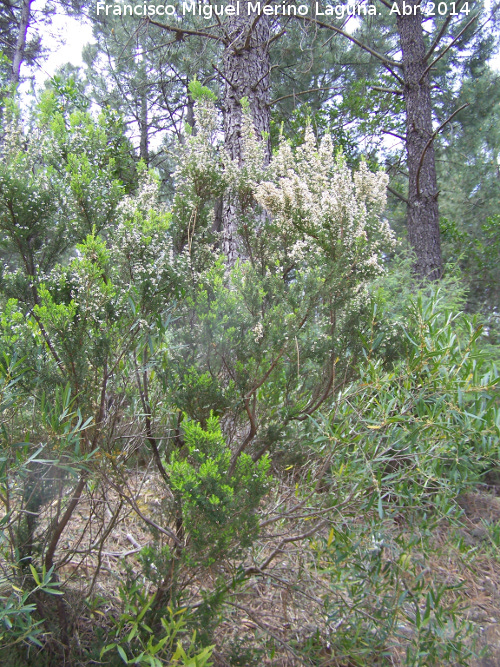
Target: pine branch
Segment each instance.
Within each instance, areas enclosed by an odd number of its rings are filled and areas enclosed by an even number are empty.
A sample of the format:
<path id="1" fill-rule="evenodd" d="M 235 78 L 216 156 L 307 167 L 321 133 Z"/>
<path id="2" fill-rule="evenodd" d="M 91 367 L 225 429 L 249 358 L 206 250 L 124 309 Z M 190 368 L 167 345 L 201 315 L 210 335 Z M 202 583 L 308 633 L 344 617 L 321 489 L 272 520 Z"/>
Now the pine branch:
<path id="1" fill-rule="evenodd" d="M 452 48 L 464 33 L 471 24 L 479 17 L 477 13 L 465 26 L 460 32 L 452 41 L 434 60 L 424 71 L 420 79 L 421 84 L 424 78 L 428 73 L 442 57 L 446 54 L 448 50 Z"/>
<path id="2" fill-rule="evenodd" d="M 447 124 L 461 111 L 465 108 L 469 106 L 469 102 L 463 105 L 452 114 L 439 127 L 435 130 L 425 146 L 420 159 L 416 179 L 416 183 L 417 197 L 421 196 L 420 195 L 419 184 L 419 179 L 421 170 L 426 152 L 436 137 Z"/>
<path id="3" fill-rule="evenodd" d="M 429 48 L 424 58 L 424 62 L 428 60 L 438 45 L 445 33 L 448 26 L 452 19 L 451 13 L 446 19 L 439 33 Z"/>
<path id="4" fill-rule="evenodd" d="M 269 106 L 273 105 L 285 99 L 289 99 L 289 98 L 307 94 L 315 92 L 319 92 L 329 90 L 334 90 L 338 87 L 334 86 L 329 86 L 327 87 L 322 87 L 314 88 L 299 92 L 295 93 L 295 92 L 290 94 L 279 97 L 269 103 Z"/>
<path id="5" fill-rule="evenodd" d="M 155 21 L 150 18 L 147 18 L 147 22 L 160 28 L 171 32 L 175 33 L 177 41 L 181 41 L 184 35 L 206 37 L 207 39 L 211 39 L 220 42 L 224 41 L 221 37 L 204 31 L 192 30 L 184 28 L 180 28 L 177 26 L 173 26 Z"/>
<path id="6" fill-rule="evenodd" d="M 409 200 L 396 190 L 389 186 L 387 186 L 387 190 L 396 197 L 408 205 L 410 204 Z"/>
<path id="7" fill-rule="evenodd" d="M 389 135 L 394 136 L 394 137 L 406 142 L 406 138 L 405 137 L 394 132 L 388 130 L 382 129 L 382 132 L 385 134 Z"/>
<path id="8" fill-rule="evenodd" d="M 312 18 L 302 17 L 304 21 L 316 24 L 320 27 L 331 30 L 343 36 L 376 58 L 384 64 L 394 68 L 402 69 L 402 63 L 393 60 L 376 51 L 345 31 L 337 27 Z"/>
<path id="9" fill-rule="evenodd" d="M 403 95 L 403 91 L 398 89 L 393 89 L 377 86 L 370 86 L 371 89 L 376 91 L 393 94 L 396 95 Z"/>
<path id="10" fill-rule="evenodd" d="M 405 84 L 404 79 L 394 72 L 393 69 L 388 64 L 384 63 L 384 66 L 387 70 L 398 82 L 402 87 Z"/>
<path id="11" fill-rule="evenodd" d="M 424 58 L 424 62 L 428 60 L 438 45 L 445 33 L 447 28 L 453 17 L 453 15 L 449 14 L 444 23 L 439 33 L 429 48 L 429 49 Z M 465 2 L 462 2 L 457 12 L 459 14 Z"/>

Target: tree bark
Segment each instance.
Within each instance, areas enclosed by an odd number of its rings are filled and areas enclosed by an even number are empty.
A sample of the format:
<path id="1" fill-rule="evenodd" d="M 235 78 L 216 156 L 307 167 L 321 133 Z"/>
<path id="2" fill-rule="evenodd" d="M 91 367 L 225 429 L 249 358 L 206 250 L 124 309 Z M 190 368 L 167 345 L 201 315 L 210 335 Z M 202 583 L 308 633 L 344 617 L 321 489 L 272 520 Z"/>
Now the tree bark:
<path id="1" fill-rule="evenodd" d="M 267 16 L 248 13 L 248 0 L 242 0 L 240 4 L 240 14 L 230 18 L 225 25 L 226 39 L 223 59 L 225 86 L 223 110 L 224 120 L 225 147 L 230 157 L 241 165 L 243 161 L 242 128 L 242 108 L 240 100 L 244 97 L 248 99 L 257 138 L 265 142 L 265 161 L 269 163 L 270 149 L 269 73 L 270 69 L 269 46 L 269 21 Z M 224 202 L 222 219 L 223 233 L 223 249 L 228 265 L 232 266 L 240 256 L 237 237 L 238 215 L 238 202 L 234 196 L 228 196 Z"/>
<path id="2" fill-rule="evenodd" d="M 409 180 L 407 219 L 409 242 L 416 256 L 414 270 L 418 278 L 436 280 L 442 276 L 442 261 L 439 224 L 438 194 L 433 143 L 432 110 L 429 76 L 425 71 L 427 67 L 425 47 L 420 9 L 413 9 L 419 4 L 419 0 L 397 0 L 401 14 L 397 16 L 397 26 L 401 44 L 404 82 L 403 91 L 406 107 L 406 145 Z M 411 14 L 406 15 L 402 13 L 405 5 L 411 8 Z"/>
<path id="3" fill-rule="evenodd" d="M 21 15 L 19 25 L 19 29 L 12 61 L 11 77 L 11 82 L 16 86 L 19 82 L 21 65 L 24 59 L 26 43 L 27 32 L 30 24 L 32 0 L 23 0 L 21 8 Z"/>
<path id="4" fill-rule="evenodd" d="M 139 121 L 140 129 L 140 158 L 144 161 L 146 165 L 149 165 L 149 139 L 148 110 L 148 104 L 146 91 L 144 87 L 140 93 L 140 123 Z"/>

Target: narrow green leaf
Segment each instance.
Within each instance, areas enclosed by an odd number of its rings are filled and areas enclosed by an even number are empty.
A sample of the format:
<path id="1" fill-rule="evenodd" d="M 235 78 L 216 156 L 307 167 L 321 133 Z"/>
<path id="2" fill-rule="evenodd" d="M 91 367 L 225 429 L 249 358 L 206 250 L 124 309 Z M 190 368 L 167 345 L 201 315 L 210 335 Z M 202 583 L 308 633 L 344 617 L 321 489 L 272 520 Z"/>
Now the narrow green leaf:
<path id="1" fill-rule="evenodd" d="M 126 664 L 128 664 L 128 659 L 126 654 L 123 648 L 119 645 L 117 645 L 117 650 L 120 656 L 125 663 Z"/>

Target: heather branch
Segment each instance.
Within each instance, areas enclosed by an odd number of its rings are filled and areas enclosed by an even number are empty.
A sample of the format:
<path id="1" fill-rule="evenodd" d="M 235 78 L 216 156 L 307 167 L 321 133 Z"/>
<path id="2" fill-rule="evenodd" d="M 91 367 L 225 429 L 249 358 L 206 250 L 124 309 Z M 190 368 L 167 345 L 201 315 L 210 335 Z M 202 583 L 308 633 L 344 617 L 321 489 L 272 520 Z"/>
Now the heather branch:
<path id="1" fill-rule="evenodd" d="M 60 538 L 66 526 L 70 520 L 77 506 L 86 483 L 86 476 L 82 475 L 71 497 L 71 500 L 67 507 L 65 512 L 58 524 L 54 527 L 53 533 L 45 558 L 45 566 L 48 571 L 53 565 L 53 558 Z"/>

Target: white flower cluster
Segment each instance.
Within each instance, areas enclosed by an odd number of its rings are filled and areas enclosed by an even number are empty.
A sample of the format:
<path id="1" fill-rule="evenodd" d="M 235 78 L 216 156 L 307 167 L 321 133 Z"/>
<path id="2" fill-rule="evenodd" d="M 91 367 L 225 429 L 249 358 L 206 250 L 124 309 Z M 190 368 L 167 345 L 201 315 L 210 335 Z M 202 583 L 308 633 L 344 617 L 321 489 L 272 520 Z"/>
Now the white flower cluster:
<path id="1" fill-rule="evenodd" d="M 196 102 L 194 111 L 196 134 L 187 136 L 184 143 L 179 146 L 178 161 L 178 166 L 174 173 L 174 178 L 177 195 L 181 197 L 183 206 L 187 205 L 189 208 L 196 209 L 206 201 L 221 195 L 229 180 L 231 170 L 230 163 L 221 144 L 216 109 L 212 100 L 204 99 Z"/>
<path id="2" fill-rule="evenodd" d="M 242 177 L 251 183 L 259 182 L 265 177 L 265 158 L 264 141 L 257 140 L 251 115 L 245 104 L 243 116 L 242 132 L 244 159 L 244 163 L 242 168 L 238 168 L 236 161 L 233 166 L 236 173 L 235 175 L 240 181 Z"/>
<path id="3" fill-rule="evenodd" d="M 159 201 L 158 183 L 149 171 L 144 170 L 140 177 L 140 185 L 135 196 L 124 198 L 118 207 L 119 221 L 110 248 L 115 266 L 114 280 L 122 293 L 128 293 L 131 285 L 149 300 L 157 296 L 165 290 L 169 290 L 173 282 L 186 271 L 185 261 L 183 257 L 175 256 L 171 235 L 169 234 L 170 214 L 165 204 Z"/>
<path id="4" fill-rule="evenodd" d="M 355 267 L 358 274 L 372 274 L 381 271 L 380 252 L 394 246 L 395 238 L 386 222 L 380 218 L 385 206 L 388 177 L 384 172 L 371 173 L 364 161 L 353 176 L 342 155 L 335 155 L 331 138 L 328 134 L 318 144 L 310 127 L 306 130 L 305 142 L 294 151 L 284 140 L 271 161 L 267 174 L 268 179 L 255 186 L 255 198 L 271 214 L 278 233 L 287 236 L 290 244 L 290 256 L 299 261 L 307 256 L 307 252 L 320 251 L 336 260 L 342 260 Z"/>
<path id="5" fill-rule="evenodd" d="M 78 259 L 73 261 L 71 266 L 72 270 L 71 275 L 72 282 L 74 287 L 71 291 L 71 302 L 70 306 L 79 308 L 81 315 L 88 323 L 92 322 L 93 325 L 99 329 L 106 325 L 106 320 L 105 309 L 106 305 L 114 295 L 114 290 L 112 285 L 108 285 L 102 281 L 101 277 L 98 272 L 99 266 L 88 261 Z M 88 332 L 89 337 L 93 334 L 90 326 Z"/>
<path id="6" fill-rule="evenodd" d="M 230 196 L 238 211 L 245 256 L 289 275 L 292 269 L 310 272 L 314 264 L 318 276 L 335 275 L 335 282 L 351 294 L 356 287 L 382 272 L 382 254 L 395 246 L 395 237 L 382 215 L 386 204 L 387 175 L 380 171 L 373 174 L 364 160 L 353 174 L 343 156 L 336 151 L 330 135 L 326 135 L 318 143 L 310 126 L 306 130 L 304 143 L 295 150 L 284 139 L 267 167 L 264 163 L 264 143 L 256 138 L 248 106 L 243 99 L 244 113 L 242 131 L 244 158 L 242 166 L 230 159 L 222 146 L 215 106 L 211 100 L 203 99 L 195 104 L 197 134 L 188 137 L 180 149 L 179 166 L 176 172 L 176 201 L 173 211 L 174 218 L 185 218 L 187 227 L 200 229 L 201 207 L 213 213 L 213 201 L 221 195 Z M 264 216 L 254 204 L 259 204 L 265 211 Z M 254 331 L 257 339 L 260 332 Z"/>
<path id="7" fill-rule="evenodd" d="M 264 334 L 264 330 L 262 322 L 259 321 L 253 328 L 252 331 L 254 335 L 254 341 L 257 343 L 263 338 Z"/>
<path id="8" fill-rule="evenodd" d="M 146 213 L 149 211 L 154 210 L 161 214 L 166 213 L 167 209 L 164 204 L 159 203 L 158 198 L 158 183 L 149 171 L 144 169 L 139 174 L 139 181 L 137 191 L 133 196 L 127 196 L 123 197 L 118 205 L 117 210 L 118 215 L 122 222 L 127 219 L 133 218 L 138 211 Z"/>

